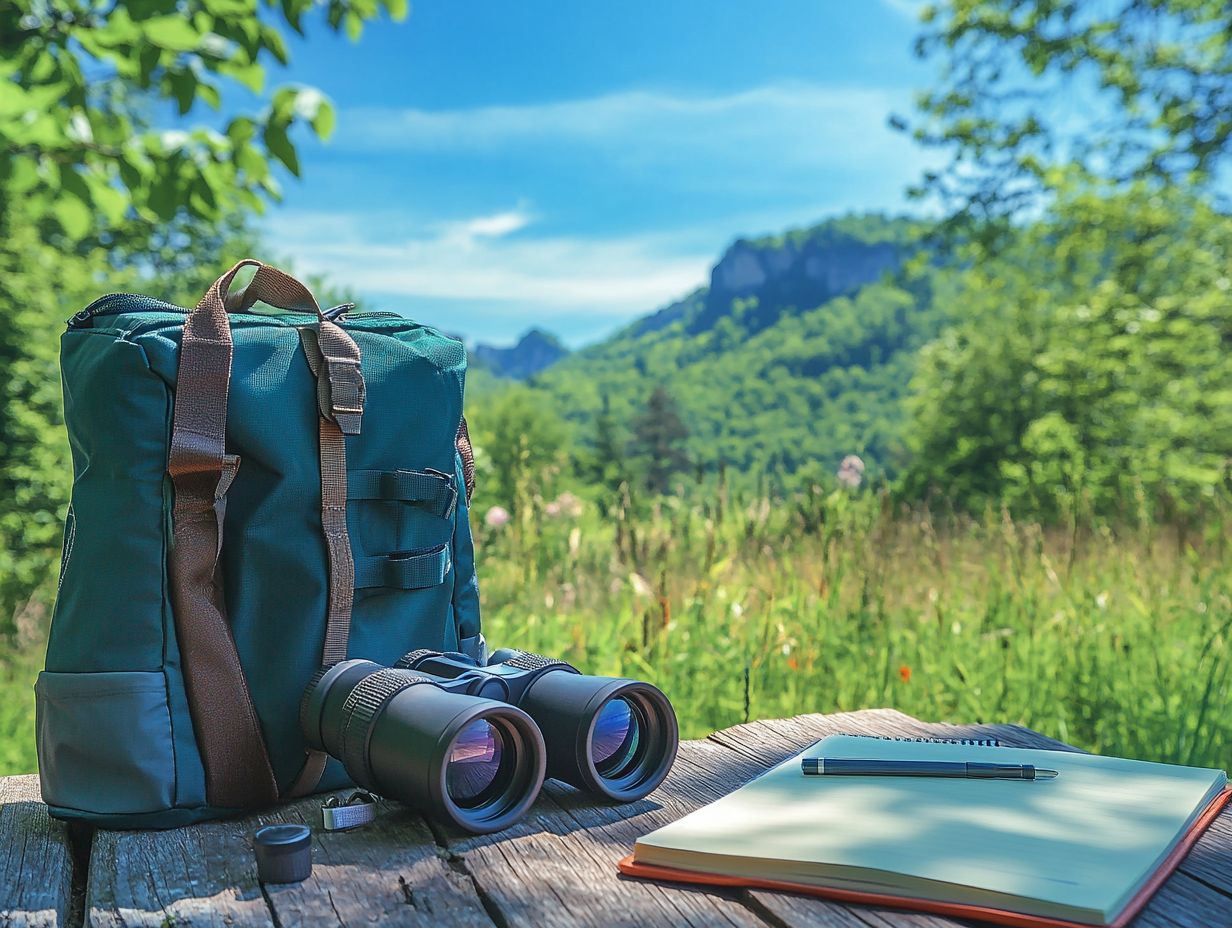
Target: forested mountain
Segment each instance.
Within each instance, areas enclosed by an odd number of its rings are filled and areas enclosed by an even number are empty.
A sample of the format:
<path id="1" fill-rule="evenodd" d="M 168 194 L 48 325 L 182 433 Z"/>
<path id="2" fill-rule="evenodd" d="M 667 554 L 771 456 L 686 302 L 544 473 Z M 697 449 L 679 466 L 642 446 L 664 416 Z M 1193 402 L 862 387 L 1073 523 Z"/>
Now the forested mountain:
<path id="1" fill-rule="evenodd" d="M 478 344 L 471 348 L 469 353 L 472 364 L 486 369 L 496 375 L 520 380 L 525 379 L 550 366 L 568 354 L 568 350 L 555 335 L 533 327 L 523 335 L 515 345 L 505 348 L 495 347 L 484 344 Z"/>
<path id="2" fill-rule="evenodd" d="M 920 347 L 939 333 L 943 312 L 934 305 L 929 262 L 907 260 L 919 252 L 920 224 L 875 216 L 850 216 L 778 236 L 734 242 L 713 269 L 710 284 L 591 347 L 580 350 L 530 379 L 532 388 L 548 393 L 582 445 L 593 441 L 598 414 L 606 408 L 604 428 L 628 429 L 656 387 L 666 387 L 689 430 L 687 452 L 694 465 L 713 471 L 723 462 L 735 480 L 742 473 L 774 481 L 812 472 L 833 474 L 841 458 L 854 452 L 865 457 L 873 471 L 892 472 L 901 452 L 902 401 Z"/>

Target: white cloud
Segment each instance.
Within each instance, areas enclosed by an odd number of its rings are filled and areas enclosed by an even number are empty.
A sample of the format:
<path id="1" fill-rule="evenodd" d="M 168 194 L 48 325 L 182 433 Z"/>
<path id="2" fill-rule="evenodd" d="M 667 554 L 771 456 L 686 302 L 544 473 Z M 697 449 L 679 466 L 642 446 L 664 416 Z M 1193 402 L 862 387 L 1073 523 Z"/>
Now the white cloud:
<path id="1" fill-rule="evenodd" d="M 471 251 L 484 240 L 498 239 L 523 229 L 533 221 L 531 215 L 520 207 L 514 210 L 455 221 L 450 221 L 438 224 L 439 233 L 436 237 L 442 244 L 447 243 L 452 247 L 466 251 Z"/>
<path id="2" fill-rule="evenodd" d="M 929 5 L 930 0 L 879 0 L 883 5 L 913 23 L 918 23 L 923 9 Z"/>
<path id="3" fill-rule="evenodd" d="M 500 237 L 522 229 L 531 222 L 531 217 L 520 209 L 487 216 L 476 217 L 456 224 L 456 232 L 465 239 Z"/>
<path id="4" fill-rule="evenodd" d="M 779 231 L 788 224 L 812 223 L 843 209 L 897 208 L 902 190 L 934 157 L 886 126 L 887 114 L 910 107 L 909 90 L 791 83 L 766 85 L 728 94 L 692 95 L 665 91 L 631 90 L 578 100 L 444 110 L 386 107 L 343 111 L 332 146 L 380 167 L 400 194 L 356 206 L 339 196 L 328 214 L 278 209 L 266 223 L 271 248 L 296 257 L 297 266 L 381 299 L 386 307 L 433 313 L 422 301 L 438 300 L 442 312 L 466 315 L 470 335 L 539 322 L 586 336 L 660 307 L 707 281 L 709 268 L 735 236 Z M 528 204 L 466 215 L 441 213 L 440 176 L 465 184 L 468 203 L 534 199 L 545 211 L 541 217 Z M 618 233 L 604 231 L 614 198 L 629 201 Z M 391 205 L 409 193 L 417 201 L 418 220 Z M 354 183 L 349 169 L 336 183 Z"/>
<path id="5" fill-rule="evenodd" d="M 643 167 L 664 162 L 690 163 L 704 170 L 713 163 L 739 161 L 777 171 L 786 166 L 850 165 L 861 160 L 901 160 L 913 145 L 885 125 L 890 112 L 910 105 L 909 90 L 791 83 L 762 86 L 728 94 L 695 96 L 643 90 L 633 90 L 578 100 L 446 110 L 383 107 L 355 109 L 342 115 L 343 126 L 336 137 L 338 145 L 365 150 L 416 152 L 462 151 L 508 153 L 519 148 L 557 148 L 562 145 L 599 151 L 606 162 Z"/>
<path id="6" fill-rule="evenodd" d="M 426 235 L 376 238 L 365 230 L 391 228 L 384 216 L 285 210 L 272 214 L 266 224 L 271 250 L 295 255 L 297 268 L 309 273 L 322 273 L 363 293 L 466 300 L 486 303 L 495 315 L 504 303 L 512 313 L 529 304 L 542 308 L 534 321 L 586 314 L 617 320 L 648 311 L 704 282 L 714 253 L 683 254 L 661 235 L 596 238 L 546 237 L 535 238 L 509 237 L 530 224 L 529 213 L 519 210 L 440 223 Z"/>

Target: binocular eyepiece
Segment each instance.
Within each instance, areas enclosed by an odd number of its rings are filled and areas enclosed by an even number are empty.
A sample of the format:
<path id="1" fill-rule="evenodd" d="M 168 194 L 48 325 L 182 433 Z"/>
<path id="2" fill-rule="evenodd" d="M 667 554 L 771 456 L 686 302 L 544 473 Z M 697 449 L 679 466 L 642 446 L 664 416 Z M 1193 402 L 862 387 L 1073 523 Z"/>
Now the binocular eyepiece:
<path id="1" fill-rule="evenodd" d="M 409 653 L 389 668 L 364 660 L 345 660 L 319 673 L 307 687 L 301 707 L 301 728 L 309 746 L 338 758 L 357 785 L 423 809 L 431 816 L 477 833 L 501 830 L 519 819 L 535 800 L 545 776 L 560 779 L 610 801 L 630 801 L 644 797 L 662 782 L 674 761 L 678 746 L 678 724 L 671 704 L 657 688 L 640 681 L 584 675 L 565 662 L 513 650 L 498 651 L 483 665 L 462 654 L 422 650 Z"/>

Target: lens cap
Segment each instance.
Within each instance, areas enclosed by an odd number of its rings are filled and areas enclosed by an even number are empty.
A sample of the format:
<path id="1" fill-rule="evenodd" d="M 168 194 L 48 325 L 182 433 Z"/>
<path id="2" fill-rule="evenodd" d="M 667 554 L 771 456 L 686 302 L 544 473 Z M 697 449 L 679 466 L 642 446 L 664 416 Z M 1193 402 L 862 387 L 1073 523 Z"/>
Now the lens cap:
<path id="1" fill-rule="evenodd" d="M 294 883 L 303 881 L 312 874 L 311 830 L 308 826 L 293 824 L 277 824 L 261 827 L 253 834 L 253 845 L 259 880 L 264 883 Z"/>

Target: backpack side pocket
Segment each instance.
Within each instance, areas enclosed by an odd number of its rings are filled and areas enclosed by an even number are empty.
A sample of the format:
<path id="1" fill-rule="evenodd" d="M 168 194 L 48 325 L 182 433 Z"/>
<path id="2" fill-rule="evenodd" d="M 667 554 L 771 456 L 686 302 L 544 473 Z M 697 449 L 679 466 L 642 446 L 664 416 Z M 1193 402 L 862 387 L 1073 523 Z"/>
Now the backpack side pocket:
<path id="1" fill-rule="evenodd" d="M 36 682 L 36 729 L 40 780 L 44 800 L 53 807 L 94 814 L 129 814 L 164 811 L 175 803 L 175 766 L 166 682 L 162 672 L 116 672 L 64 673 L 43 671 Z"/>

